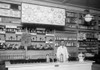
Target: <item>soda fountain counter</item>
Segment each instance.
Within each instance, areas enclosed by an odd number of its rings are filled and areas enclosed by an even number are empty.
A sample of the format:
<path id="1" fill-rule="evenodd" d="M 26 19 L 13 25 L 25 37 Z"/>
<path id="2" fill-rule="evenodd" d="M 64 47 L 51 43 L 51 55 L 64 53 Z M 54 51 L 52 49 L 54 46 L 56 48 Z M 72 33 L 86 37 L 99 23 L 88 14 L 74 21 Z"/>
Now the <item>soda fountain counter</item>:
<path id="1" fill-rule="evenodd" d="M 18 64 L 12 64 L 9 62 L 5 62 L 5 63 L 6 68 L 8 68 L 8 70 L 92 70 L 92 65 L 93 61 L 86 61 L 82 62 L 76 61 L 71 61 L 67 62 L 62 62 L 64 63 L 58 62 L 44 63 L 32 63 Z"/>

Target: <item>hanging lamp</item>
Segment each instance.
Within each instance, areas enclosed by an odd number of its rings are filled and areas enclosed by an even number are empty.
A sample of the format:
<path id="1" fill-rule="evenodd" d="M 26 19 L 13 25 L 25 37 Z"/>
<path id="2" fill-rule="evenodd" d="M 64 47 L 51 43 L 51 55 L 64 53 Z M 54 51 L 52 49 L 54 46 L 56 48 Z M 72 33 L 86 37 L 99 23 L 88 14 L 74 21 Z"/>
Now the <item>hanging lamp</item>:
<path id="1" fill-rule="evenodd" d="M 85 13 L 84 20 L 87 22 L 91 22 L 93 18 L 94 17 L 90 14 L 89 5 L 88 7 L 89 3 L 89 0 L 86 0 L 87 7 L 84 11 Z"/>

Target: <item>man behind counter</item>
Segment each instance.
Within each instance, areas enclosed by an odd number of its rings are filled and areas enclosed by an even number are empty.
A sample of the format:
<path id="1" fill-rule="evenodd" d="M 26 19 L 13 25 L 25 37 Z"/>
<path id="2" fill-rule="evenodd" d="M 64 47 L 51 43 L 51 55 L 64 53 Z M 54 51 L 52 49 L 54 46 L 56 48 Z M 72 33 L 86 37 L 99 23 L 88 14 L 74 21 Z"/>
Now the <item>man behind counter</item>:
<path id="1" fill-rule="evenodd" d="M 61 40 L 61 44 L 57 49 L 57 54 L 56 52 L 57 58 L 57 60 L 60 62 L 64 62 L 68 61 L 69 55 L 68 51 L 65 45 L 64 40 Z"/>

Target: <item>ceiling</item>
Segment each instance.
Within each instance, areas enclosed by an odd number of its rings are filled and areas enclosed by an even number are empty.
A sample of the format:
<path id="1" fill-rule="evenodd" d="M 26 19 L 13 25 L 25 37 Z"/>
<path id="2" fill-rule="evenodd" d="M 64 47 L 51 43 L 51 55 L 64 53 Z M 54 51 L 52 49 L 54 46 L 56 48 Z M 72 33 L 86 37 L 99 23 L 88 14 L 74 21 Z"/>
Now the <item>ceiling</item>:
<path id="1" fill-rule="evenodd" d="M 52 2 L 65 4 L 71 4 L 78 5 L 79 7 L 79 5 L 83 7 L 85 6 L 86 7 L 87 6 L 95 9 L 100 10 L 100 6 L 99 3 L 100 5 L 100 0 L 42 0 L 45 1 Z"/>
<path id="2" fill-rule="evenodd" d="M 86 7 L 87 9 L 86 5 L 87 6 L 100 11 L 100 7 L 99 3 L 100 5 L 100 0 L 35 0 L 38 1 L 43 1 L 56 3 L 65 5 L 69 4 L 68 5 L 70 4 L 71 6 L 73 4 L 80 7 L 81 6 L 82 7 Z M 8 1 L 18 1 L 16 0 L 5 0 Z M 20 1 L 25 1 L 23 0 L 17 0 Z M 4 0 L 0 0 L 1 1 L 6 1 Z M 26 0 L 29 1 L 33 1 L 31 0 Z"/>

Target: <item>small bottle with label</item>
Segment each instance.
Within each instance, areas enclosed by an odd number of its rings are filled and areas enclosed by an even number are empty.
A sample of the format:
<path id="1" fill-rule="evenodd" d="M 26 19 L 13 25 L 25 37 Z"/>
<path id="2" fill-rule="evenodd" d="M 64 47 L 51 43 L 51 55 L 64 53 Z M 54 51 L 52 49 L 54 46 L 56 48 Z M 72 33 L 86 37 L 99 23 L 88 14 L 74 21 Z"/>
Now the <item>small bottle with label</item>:
<path id="1" fill-rule="evenodd" d="M 60 57 L 60 62 L 64 62 L 63 58 L 63 54 L 61 54 Z"/>
<path id="2" fill-rule="evenodd" d="M 47 54 L 46 57 L 46 62 L 49 63 L 50 61 L 49 54 Z"/>

